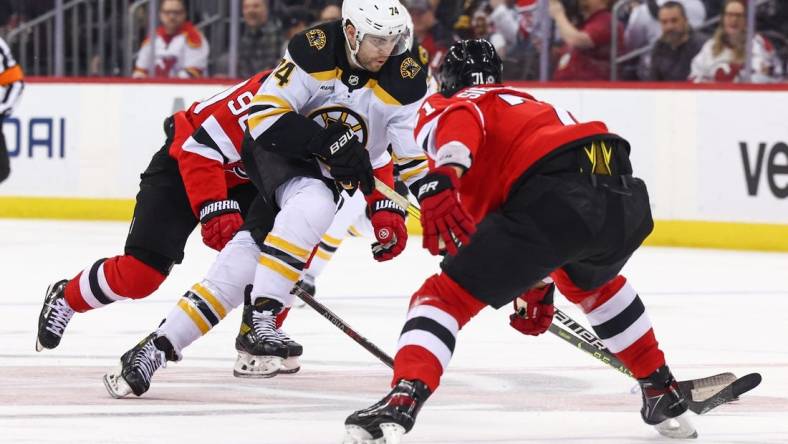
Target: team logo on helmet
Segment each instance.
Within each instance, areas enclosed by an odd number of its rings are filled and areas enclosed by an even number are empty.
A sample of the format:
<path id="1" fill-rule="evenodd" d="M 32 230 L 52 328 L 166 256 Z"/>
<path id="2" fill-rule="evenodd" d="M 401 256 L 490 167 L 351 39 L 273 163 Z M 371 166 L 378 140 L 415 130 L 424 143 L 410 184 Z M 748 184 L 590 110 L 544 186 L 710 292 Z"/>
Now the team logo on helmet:
<path id="1" fill-rule="evenodd" d="M 415 79 L 417 75 L 421 69 L 420 65 L 411 57 L 406 57 L 402 62 L 400 66 L 400 73 L 403 78 L 408 78 Z"/>
<path id="2" fill-rule="evenodd" d="M 353 130 L 361 144 L 365 146 L 368 138 L 368 131 L 366 123 L 360 115 L 348 108 L 336 106 L 331 106 L 314 110 L 308 117 L 323 127 L 327 127 L 333 123 L 340 123 Z"/>
<path id="3" fill-rule="evenodd" d="M 306 34 L 309 46 L 314 47 L 318 50 L 322 50 L 325 46 L 327 41 L 325 32 L 320 29 L 311 29 Z"/>

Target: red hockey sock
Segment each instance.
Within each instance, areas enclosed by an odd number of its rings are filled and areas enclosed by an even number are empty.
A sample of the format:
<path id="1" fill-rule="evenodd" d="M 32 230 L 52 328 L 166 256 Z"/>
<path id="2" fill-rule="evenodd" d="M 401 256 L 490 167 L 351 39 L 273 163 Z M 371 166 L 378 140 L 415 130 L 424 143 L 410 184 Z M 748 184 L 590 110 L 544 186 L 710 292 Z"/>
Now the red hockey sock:
<path id="1" fill-rule="evenodd" d="M 454 349 L 458 332 L 468 321 L 486 305 L 474 297 L 445 274 L 431 276 L 412 297 L 406 323 L 402 330 L 394 363 L 394 371 L 392 386 L 401 379 L 420 380 L 428 386 L 433 393 L 437 389 L 442 374 L 449 362 Z"/>
<path id="2" fill-rule="evenodd" d="M 82 312 L 107 305 L 116 301 L 129 298 L 134 299 L 144 298 L 156 290 L 167 277 L 163 274 L 132 256 L 125 255 L 97 261 L 90 267 L 82 271 L 65 286 L 65 298 L 68 303 L 75 311 Z"/>
<path id="3" fill-rule="evenodd" d="M 664 353 L 660 349 L 644 306 L 636 292 L 623 276 L 618 276 L 598 288 L 590 290 L 582 290 L 575 285 L 564 271 L 560 269 L 551 274 L 560 292 L 585 312 L 594 330 L 608 349 L 616 355 L 633 373 L 636 378 L 644 378 L 665 363 Z"/>
<path id="4" fill-rule="evenodd" d="M 276 329 L 281 328 L 283 323 L 287 317 L 290 310 L 290 307 L 285 307 L 276 317 Z"/>

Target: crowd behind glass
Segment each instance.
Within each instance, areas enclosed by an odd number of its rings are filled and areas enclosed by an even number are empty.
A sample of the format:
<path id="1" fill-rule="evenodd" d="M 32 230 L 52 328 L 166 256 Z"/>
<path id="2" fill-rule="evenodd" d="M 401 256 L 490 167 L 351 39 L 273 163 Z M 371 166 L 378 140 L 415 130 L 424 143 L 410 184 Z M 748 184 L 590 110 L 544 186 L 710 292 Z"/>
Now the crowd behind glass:
<path id="1" fill-rule="evenodd" d="M 554 81 L 604 81 L 613 78 L 626 81 L 733 82 L 773 83 L 786 81 L 786 62 L 788 58 L 788 1 L 758 0 L 755 12 L 755 31 L 748 43 L 748 0 L 548 0 L 544 3 L 537 0 L 402 0 L 412 17 L 415 35 L 424 50 L 425 60 L 434 70 L 452 42 L 462 38 L 487 38 L 505 60 L 504 80 L 539 80 L 541 63 L 548 63 L 547 78 Z M 226 77 L 234 71 L 235 77 L 244 78 L 276 65 L 291 37 L 315 23 L 340 19 L 341 3 L 334 0 L 240 0 L 240 19 L 237 38 L 237 63 L 231 71 L 226 37 L 217 42 L 207 38 L 197 20 L 217 3 L 204 0 L 158 0 L 158 27 L 151 43 L 144 7 L 134 9 L 140 19 L 136 28 L 123 30 L 136 36 L 133 67 L 130 73 L 119 68 L 110 70 L 110 75 L 130 75 L 135 78 L 177 77 L 181 78 Z M 0 0 L 0 36 L 53 9 L 54 0 Z M 98 55 L 87 54 L 90 62 L 79 75 L 107 75 L 97 68 L 107 63 Z M 611 61 L 611 50 L 622 57 L 613 69 Z"/>

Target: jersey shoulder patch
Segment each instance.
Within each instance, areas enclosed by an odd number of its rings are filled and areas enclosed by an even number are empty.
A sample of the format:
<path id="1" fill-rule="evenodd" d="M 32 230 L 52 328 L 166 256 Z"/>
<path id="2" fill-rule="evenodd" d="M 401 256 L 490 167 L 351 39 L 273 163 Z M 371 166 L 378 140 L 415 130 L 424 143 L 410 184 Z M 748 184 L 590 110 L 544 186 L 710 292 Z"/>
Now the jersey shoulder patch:
<path id="1" fill-rule="evenodd" d="M 399 104 L 404 105 L 410 104 L 421 100 L 427 92 L 427 68 L 421 63 L 418 53 L 412 50 L 409 50 L 398 56 L 391 57 L 383 66 L 377 75 L 378 81 L 378 86 Z"/>
<path id="2" fill-rule="evenodd" d="M 334 70 L 337 66 L 336 51 L 344 50 L 344 39 L 341 28 L 341 22 L 337 20 L 317 25 L 298 34 L 291 39 L 288 45 L 288 51 L 294 62 L 303 70 L 310 74 Z"/>

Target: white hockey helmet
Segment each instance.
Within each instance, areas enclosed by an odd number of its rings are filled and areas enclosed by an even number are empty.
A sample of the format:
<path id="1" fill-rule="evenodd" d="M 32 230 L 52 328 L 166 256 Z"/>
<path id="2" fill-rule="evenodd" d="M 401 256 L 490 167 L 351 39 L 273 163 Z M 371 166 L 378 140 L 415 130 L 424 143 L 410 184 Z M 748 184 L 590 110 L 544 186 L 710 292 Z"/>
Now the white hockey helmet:
<path id="1" fill-rule="evenodd" d="M 406 8 L 397 0 L 344 0 L 342 6 L 342 19 L 343 31 L 354 63 L 359 64 L 356 56 L 364 39 L 369 37 L 371 42 L 376 45 L 381 44 L 393 45 L 391 56 L 399 55 L 411 48 L 413 41 L 413 27 L 412 20 Z M 356 30 L 356 46 L 351 45 L 347 34 L 346 27 L 348 23 L 352 24 Z"/>

